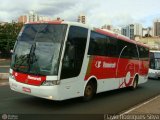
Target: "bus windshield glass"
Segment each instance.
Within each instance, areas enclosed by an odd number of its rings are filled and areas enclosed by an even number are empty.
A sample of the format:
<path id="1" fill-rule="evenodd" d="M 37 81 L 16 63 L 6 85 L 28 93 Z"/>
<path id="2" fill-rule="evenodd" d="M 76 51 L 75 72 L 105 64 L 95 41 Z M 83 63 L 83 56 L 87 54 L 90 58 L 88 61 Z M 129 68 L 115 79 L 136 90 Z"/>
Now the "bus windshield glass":
<path id="1" fill-rule="evenodd" d="M 16 71 L 30 74 L 41 75 L 58 75 L 58 70 L 60 55 L 61 50 L 65 36 L 67 27 L 67 25 L 59 24 L 53 25 L 55 24 L 26 24 L 22 29 L 17 39 L 12 57 L 11 68 Z"/>
<path id="2" fill-rule="evenodd" d="M 155 68 L 156 70 L 160 70 L 160 59 L 155 59 Z"/>
<path id="3" fill-rule="evenodd" d="M 150 67 L 151 69 L 160 70 L 160 57 L 159 59 L 157 58 L 153 59 L 150 59 Z"/>
<path id="4" fill-rule="evenodd" d="M 155 51 L 154 56 L 154 58 L 160 58 L 160 53 L 158 52 L 157 54 Z"/>

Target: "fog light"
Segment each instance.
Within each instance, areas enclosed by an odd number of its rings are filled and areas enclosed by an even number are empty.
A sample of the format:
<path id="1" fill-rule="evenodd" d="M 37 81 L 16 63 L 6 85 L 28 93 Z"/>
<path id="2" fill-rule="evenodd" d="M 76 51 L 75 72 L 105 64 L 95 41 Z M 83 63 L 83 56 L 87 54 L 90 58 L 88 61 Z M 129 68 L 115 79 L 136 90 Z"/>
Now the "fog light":
<path id="1" fill-rule="evenodd" d="M 9 73 L 9 77 L 15 80 L 15 78 L 13 74 L 11 73 Z"/>
<path id="2" fill-rule="evenodd" d="M 42 85 L 47 86 L 59 85 L 60 83 L 60 81 L 59 80 L 55 80 L 53 81 L 44 81 L 42 84 Z"/>
<path id="3" fill-rule="evenodd" d="M 48 96 L 48 99 L 53 99 L 53 96 Z"/>

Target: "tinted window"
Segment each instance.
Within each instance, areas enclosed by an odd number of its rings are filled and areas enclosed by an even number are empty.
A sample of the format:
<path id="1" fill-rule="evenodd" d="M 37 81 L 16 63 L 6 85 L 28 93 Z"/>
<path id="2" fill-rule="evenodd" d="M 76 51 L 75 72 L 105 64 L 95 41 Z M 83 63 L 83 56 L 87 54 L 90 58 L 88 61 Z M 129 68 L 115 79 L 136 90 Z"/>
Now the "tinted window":
<path id="1" fill-rule="evenodd" d="M 107 45 L 106 36 L 95 32 L 91 32 L 90 41 L 88 54 L 91 55 L 98 55 L 102 56 L 106 55 L 107 47 Z"/>
<path id="2" fill-rule="evenodd" d="M 117 56 L 117 40 L 114 38 L 104 35 L 97 33 L 92 31 L 91 33 L 89 47 L 88 54 L 91 55 L 107 56 L 111 56 L 113 57 Z"/>
<path id="3" fill-rule="evenodd" d="M 66 44 L 66 45 L 63 61 L 61 76 L 61 79 L 69 78 L 78 76 L 81 70 L 82 65 L 85 51 L 87 38 L 88 32 L 89 31 L 85 28 L 78 27 L 74 26 L 71 26 L 69 31 L 68 38 Z"/>
<path id="4" fill-rule="evenodd" d="M 118 42 L 116 38 L 111 37 L 107 37 L 107 55 L 113 57 L 118 57 L 118 43 L 116 42 Z"/>
<path id="5" fill-rule="evenodd" d="M 121 52 L 121 57 L 124 58 L 134 59 L 138 59 L 138 56 L 137 49 L 136 45 L 122 40 L 119 40 L 118 43 L 118 47 L 119 55 Z"/>
<path id="6" fill-rule="evenodd" d="M 156 58 L 160 58 L 160 53 L 156 52 L 154 54 L 155 59 Z"/>
<path id="7" fill-rule="evenodd" d="M 105 35 L 100 34 L 92 31 L 91 33 L 90 40 L 89 49 L 88 54 L 91 55 L 107 56 L 112 57 L 119 57 L 119 55 L 121 54 L 120 58 L 121 57 L 122 58 L 134 59 L 138 59 L 138 54 L 136 45 L 122 40 L 116 39 L 116 38 Z"/>
<path id="8" fill-rule="evenodd" d="M 154 53 L 150 52 L 150 58 L 154 58 Z"/>
<path id="9" fill-rule="evenodd" d="M 121 55 L 121 58 L 127 58 L 128 54 L 127 49 L 126 51 L 127 47 L 127 43 L 125 41 L 119 40 L 118 43 L 118 55 L 122 54 Z"/>
<path id="10" fill-rule="evenodd" d="M 148 60 L 149 56 L 149 49 L 142 46 L 138 46 L 139 52 L 139 56 L 141 60 Z"/>

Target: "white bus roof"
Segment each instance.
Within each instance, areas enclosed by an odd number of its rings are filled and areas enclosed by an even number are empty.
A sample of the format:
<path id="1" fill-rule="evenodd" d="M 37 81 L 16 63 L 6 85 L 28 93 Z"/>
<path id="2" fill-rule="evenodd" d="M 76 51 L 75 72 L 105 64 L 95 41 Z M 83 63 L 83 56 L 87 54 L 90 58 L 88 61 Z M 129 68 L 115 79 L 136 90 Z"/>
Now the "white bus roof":
<path id="1" fill-rule="evenodd" d="M 43 23 L 58 24 L 65 24 L 77 26 L 83 27 L 94 31 L 100 33 L 108 35 L 113 37 L 127 41 L 131 43 L 137 44 L 142 46 L 150 48 L 148 46 L 141 43 L 135 42 L 137 41 L 132 40 L 125 36 L 120 34 L 118 34 L 109 30 L 99 29 L 101 28 L 96 28 L 89 26 L 89 25 L 77 22 L 63 21 L 59 21 L 56 20 L 52 21 L 45 21 L 31 22 L 25 24 L 39 24 Z"/>

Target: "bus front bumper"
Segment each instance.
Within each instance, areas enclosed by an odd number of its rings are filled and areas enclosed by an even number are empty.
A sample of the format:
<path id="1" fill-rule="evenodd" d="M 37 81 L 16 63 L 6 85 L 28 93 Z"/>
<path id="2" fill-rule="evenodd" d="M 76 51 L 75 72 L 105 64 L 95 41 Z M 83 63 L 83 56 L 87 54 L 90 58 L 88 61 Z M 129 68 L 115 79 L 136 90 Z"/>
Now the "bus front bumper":
<path id="1" fill-rule="evenodd" d="M 22 83 L 18 82 L 17 81 L 10 77 L 9 78 L 9 83 L 11 90 L 26 94 L 39 97 L 42 98 L 53 100 L 61 100 L 61 99 L 58 93 L 58 89 L 57 85 L 53 86 L 35 86 Z"/>
<path id="2" fill-rule="evenodd" d="M 149 79 L 150 78 L 160 79 L 160 71 L 158 70 L 156 70 L 150 69 L 148 75 Z"/>

